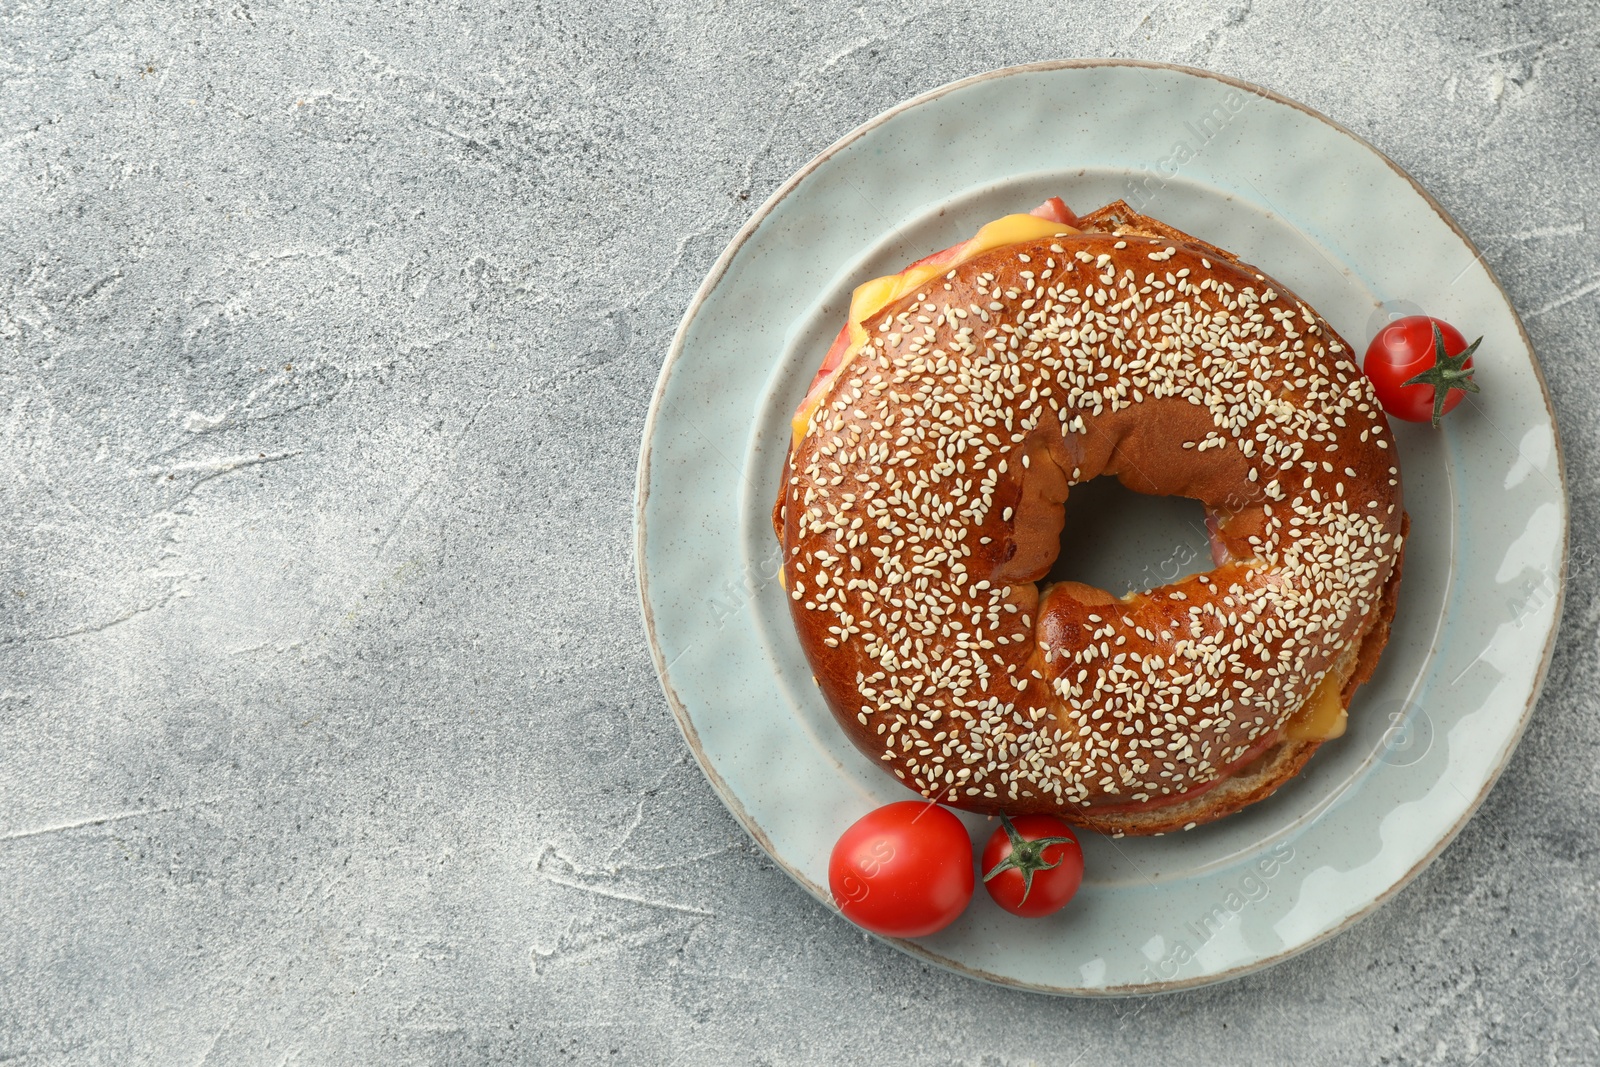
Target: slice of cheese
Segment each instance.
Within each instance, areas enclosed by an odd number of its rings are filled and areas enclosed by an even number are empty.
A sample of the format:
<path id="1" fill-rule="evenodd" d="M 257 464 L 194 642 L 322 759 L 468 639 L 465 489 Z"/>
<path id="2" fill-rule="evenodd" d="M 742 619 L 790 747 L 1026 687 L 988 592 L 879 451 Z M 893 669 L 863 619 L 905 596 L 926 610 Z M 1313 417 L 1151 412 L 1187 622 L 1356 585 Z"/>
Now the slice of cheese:
<path id="1" fill-rule="evenodd" d="M 835 380 L 867 342 L 868 334 L 862 324 L 887 306 L 915 292 L 921 287 L 975 256 L 993 249 L 1048 237 L 1069 235 L 1082 232 L 1069 225 L 1027 214 L 1012 214 L 984 225 L 973 238 L 923 263 L 918 263 L 897 274 L 877 278 L 859 285 L 853 293 L 848 319 L 850 344 L 828 382 Z M 794 417 L 792 427 L 795 441 L 801 439 L 809 428 L 814 413 L 827 389 L 815 389 Z"/>
<path id="2" fill-rule="evenodd" d="M 1285 725 L 1283 737 L 1289 741 L 1328 740 L 1341 736 L 1345 732 L 1348 715 L 1341 699 L 1342 682 L 1330 672 Z"/>
<path id="3" fill-rule="evenodd" d="M 1328 740 L 1342 736 L 1346 729 L 1348 717 L 1341 693 L 1355 666 L 1362 637 L 1353 639 L 1299 709 L 1284 723 L 1283 738 L 1290 741 Z"/>

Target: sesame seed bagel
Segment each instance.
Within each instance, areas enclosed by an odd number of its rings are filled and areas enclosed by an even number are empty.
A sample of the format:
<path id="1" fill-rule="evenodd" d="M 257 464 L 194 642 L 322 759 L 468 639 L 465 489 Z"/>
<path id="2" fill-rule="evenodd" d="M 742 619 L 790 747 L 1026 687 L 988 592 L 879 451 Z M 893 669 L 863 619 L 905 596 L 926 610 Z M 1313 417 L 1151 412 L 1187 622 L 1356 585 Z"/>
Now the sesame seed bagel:
<path id="1" fill-rule="evenodd" d="M 1341 710 L 1374 667 L 1393 614 L 1405 520 L 1394 444 L 1372 388 L 1339 335 L 1284 287 L 1223 251 L 1114 204 L 1076 223 L 1089 230 L 982 251 L 863 320 L 868 340 L 839 368 L 791 449 L 774 517 L 795 630 L 828 706 L 857 746 L 920 795 L 975 812 L 1048 813 L 1109 833 L 1153 834 L 1211 821 L 1264 797 L 1297 772 L 1322 741 L 1289 728 L 1296 714 L 1331 695 Z M 1073 485 L 1106 475 L 1141 493 L 1193 497 L 1206 507 L 1217 564 L 1211 571 L 1125 598 L 1070 580 L 1039 588 L 1058 556 L 1065 501 Z"/>

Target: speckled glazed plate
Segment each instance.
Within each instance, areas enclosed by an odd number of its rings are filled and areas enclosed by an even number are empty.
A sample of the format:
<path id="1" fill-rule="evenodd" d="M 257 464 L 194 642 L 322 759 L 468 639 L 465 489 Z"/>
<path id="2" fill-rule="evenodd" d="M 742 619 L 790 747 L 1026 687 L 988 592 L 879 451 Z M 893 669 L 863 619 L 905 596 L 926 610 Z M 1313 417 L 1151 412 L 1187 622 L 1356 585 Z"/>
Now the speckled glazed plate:
<path id="1" fill-rule="evenodd" d="M 1198 70 L 1098 60 L 1022 66 L 965 80 L 909 101 L 852 132 L 803 169 L 763 204 L 724 252 L 689 308 L 663 368 L 644 434 L 637 495 L 637 562 L 646 627 L 667 698 L 709 779 L 744 826 L 797 881 L 826 902 L 826 858 L 841 829 L 872 807 L 911 795 L 850 746 L 825 709 L 790 627 L 770 521 L 794 408 L 843 318 L 853 285 L 969 236 L 983 222 L 1059 194 L 1081 212 L 1116 199 L 1238 253 L 1308 299 L 1359 350 L 1388 316 L 1423 306 L 1483 340 L 1477 377 L 1484 391 L 1451 415 L 1446 430 L 1398 426 L 1406 504 L 1413 521 L 1394 633 L 1377 675 L 1355 698 L 1349 730 L 1271 799 L 1186 835 L 1115 840 L 1085 834 L 1086 881 L 1073 905 L 1050 920 L 1019 920 L 996 909 L 983 892 L 951 929 L 898 947 L 976 978 L 1070 995 L 1144 993 L 1199 985 L 1272 964 L 1332 936 L 1394 894 L 1439 853 L 1475 810 L 1507 761 L 1532 711 L 1555 635 L 1566 551 L 1567 505 L 1554 423 L 1537 363 L 1514 310 L 1472 245 L 1436 203 L 1372 146 L 1317 113 L 1252 86 Z M 1084 579 L 1108 586 L 1162 583 L 1140 576 L 1201 554 L 1205 535 L 1166 502 L 1145 507 L 1109 500 L 1097 523 L 1115 524 L 1116 535 L 1093 539 L 1079 557 Z M 965 816 L 976 837 L 987 832 L 983 818 Z"/>

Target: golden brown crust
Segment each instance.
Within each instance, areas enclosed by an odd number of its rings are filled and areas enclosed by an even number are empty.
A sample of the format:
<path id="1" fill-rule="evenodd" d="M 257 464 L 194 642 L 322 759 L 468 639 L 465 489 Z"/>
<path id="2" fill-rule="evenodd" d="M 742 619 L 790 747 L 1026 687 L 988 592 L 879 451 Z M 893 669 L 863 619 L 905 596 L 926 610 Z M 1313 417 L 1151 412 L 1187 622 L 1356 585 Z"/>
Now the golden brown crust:
<path id="1" fill-rule="evenodd" d="M 1232 264 L 1240 262 L 1236 255 L 1157 220 L 1137 213 L 1121 200 L 1117 200 L 1079 219 L 1080 229 L 1102 233 L 1129 233 L 1161 238 L 1189 245 Z"/>
<path id="2" fill-rule="evenodd" d="M 864 323 L 873 341 L 830 384 L 807 432 L 794 444 L 774 521 L 783 545 L 795 628 L 829 706 L 855 744 L 920 793 L 972 811 L 1053 812 L 1081 825 L 1144 834 L 1218 817 L 1271 792 L 1308 759 L 1317 744 L 1278 745 L 1273 738 L 1351 641 L 1364 643 L 1346 700 L 1386 638 L 1403 520 L 1394 450 L 1380 408 L 1342 340 L 1306 306 L 1261 273 L 1179 232 L 1109 204 L 1124 232 L 1047 239 L 995 250 L 970 260 Z M 1207 505 L 1231 558 L 1212 571 L 1127 600 L 1071 581 L 1038 590 L 1058 551 L 1063 502 L 1072 485 L 1104 473 L 1143 493 L 1191 495 Z"/>
<path id="3" fill-rule="evenodd" d="M 1134 811 L 1108 812 L 1084 809 L 1074 821 L 1085 828 L 1120 836 L 1140 836 L 1173 832 L 1208 823 L 1271 796 L 1299 772 L 1324 742 L 1319 740 L 1277 743 L 1248 765 L 1237 770 L 1213 788 L 1189 800 Z M 1355 668 L 1341 689 L 1341 703 L 1348 709 L 1355 690 L 1369 678 L 1387 642 L 1397 602 L 1401 566 L 1398 557 L 1381 599 L 1377 616 L 1361 641 Z M 1405 518 L 1401 529 L 1406 530 L 1410 524 Z"/>
<path id="4" fill-rule="evenodd" d="M 1115 836 L 1143 836 L 1181 831 L 1213 821 L 1272 795 L 1298 773 L 1323 742 L 1312 740 L 1281 743 L 1272 747 L 1259 758 L 1195 798 L 1135 811 L 1102 812 L 1092 808 L 1078 810 L 1072 820 L 1075 825 Z"/>
<path id="5" fill-rule="evenodd" d="M 1409 514 L 1402 512 L 1401 532 L 1402 544 L 1396 555 L 1391 576 L 1385 587 L 1374 624 L 1364 638 L 1354 670 L 1341 689 L 1341 699 L 1347 709 L 1357 688 L 1369 680 L 1376 669 L 1381 654 L 1388 640 L 1397 605 L 1398 593 L 1404 558 L 1404 538 L 1409 537 Z"/>

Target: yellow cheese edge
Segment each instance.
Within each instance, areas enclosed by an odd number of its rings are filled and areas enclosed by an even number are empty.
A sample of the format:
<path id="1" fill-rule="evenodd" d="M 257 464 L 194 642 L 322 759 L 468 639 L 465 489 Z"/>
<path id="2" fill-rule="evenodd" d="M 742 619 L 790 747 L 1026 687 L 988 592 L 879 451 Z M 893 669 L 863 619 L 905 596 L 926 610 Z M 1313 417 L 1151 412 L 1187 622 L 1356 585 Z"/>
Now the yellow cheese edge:
<path id="1" fill-rule="evenodd" d="M 1342 736 L 1347 727 L 1348 713 L 1340 694 L 1354 669 L 1364 635 L 1351 641 L 1306 700 L 1284 725 L 1283 738 L 1289 741 L 1326 741 Z"/>
<path id="2" fill-rule="evenodd" d="M 979 254 L 1001 247 L 1047 237 L 1071 235 L 1082 231 L 1072 226 L 1026 214 L 1012 214 L 983 225 L 974 237 L 956 247 L 954 255 L 948 260 L 914 266 L 898 274 L 873 279 L 858 286 L 853 292 L 848 319 L 851 342 L 831 376 L 835 379 L 866 344 L 869 336 L 861 324 L 882 309 Z M 792 430 L 795 440 L 802 438 L 809 429 L 813 415 L 827 389 L 820 389 L 792 419 Z"/>

